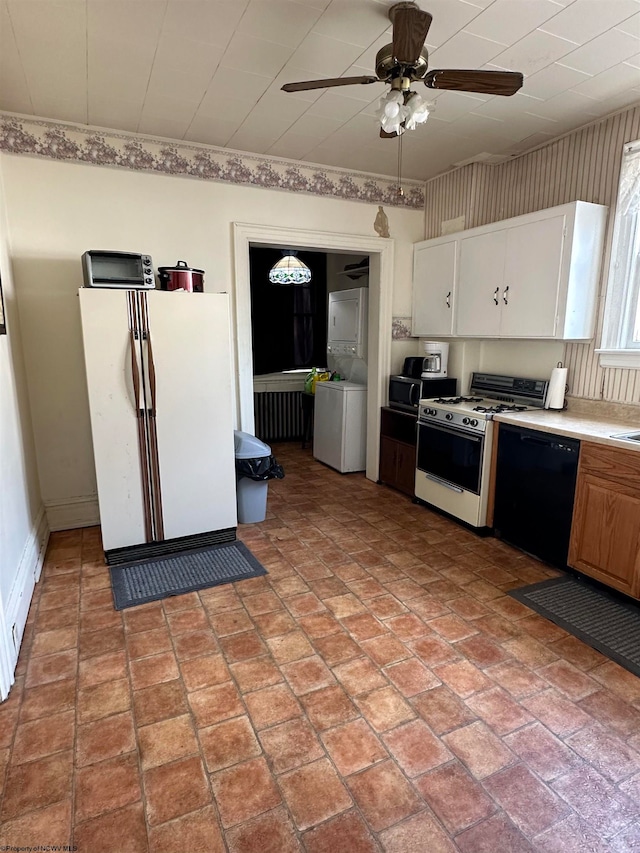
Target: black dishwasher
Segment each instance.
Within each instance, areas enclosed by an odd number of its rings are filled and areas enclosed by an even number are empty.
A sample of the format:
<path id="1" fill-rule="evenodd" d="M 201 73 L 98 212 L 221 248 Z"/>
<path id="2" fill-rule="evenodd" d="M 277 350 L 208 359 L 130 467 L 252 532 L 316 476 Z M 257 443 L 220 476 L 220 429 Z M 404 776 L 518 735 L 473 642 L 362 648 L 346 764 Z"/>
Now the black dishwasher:
<path id="1" fill-rule="evenodd" d="M 494 513 L 494 528 L 496 535 L 519 548 L 559 568 L 566 568 L 578 464 L 580 441 L 566 437 L 501 423 L 499 430 Z"/>

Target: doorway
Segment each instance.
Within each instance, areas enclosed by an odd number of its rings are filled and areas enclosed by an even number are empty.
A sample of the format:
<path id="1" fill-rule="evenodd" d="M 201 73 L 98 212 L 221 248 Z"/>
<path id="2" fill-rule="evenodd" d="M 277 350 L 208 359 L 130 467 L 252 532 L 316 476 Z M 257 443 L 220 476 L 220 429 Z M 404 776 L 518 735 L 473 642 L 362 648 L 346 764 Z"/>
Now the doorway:
<path id="1" fill-rule="evenodd" d="M 296 257 L 310 270 L 310 281 L 295 285 L 290 284 L 280 285 L 272 283 L 269 278 L 270 269 L 290 251 L 285 248 L 272 248 L 251 244 L 250 249 L 250 274 L 253 368 L 254 376 L 274 375 L 296 371 L 303 373 L 325 364 L 326 350 L 327 254 L 317 251 L 296 251 Z"/>
<path id="2" fill-rule="evenodd" d="M 367 411 L 367 449 L 366 476 L 374 481 L 378 478 L 380 410 L 386 399 L 386 381 L 389 374 L 391 342 L 393 266 L 394 245 L 391 239 L 234 223 L 234 249 L 235 269 L 234 316 L 236 332 L 237 418 L 239 429 L 249 432 L 254 432 L 254 418 L 249 249 L 251 245 L 287 246 L 295 249 L 370 255 L 369 285 L 369 355 L 367 373 L 368 394 Z"/>

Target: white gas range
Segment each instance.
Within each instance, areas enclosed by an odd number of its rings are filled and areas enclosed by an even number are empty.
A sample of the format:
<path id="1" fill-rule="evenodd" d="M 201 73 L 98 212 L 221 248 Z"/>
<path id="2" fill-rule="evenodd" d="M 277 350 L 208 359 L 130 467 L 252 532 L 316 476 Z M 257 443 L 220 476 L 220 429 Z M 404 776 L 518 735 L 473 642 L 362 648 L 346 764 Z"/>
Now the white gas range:
<path id="1" fill-rule="evenodd" d="M 473 373 L 468 396 L 448 398 L 421 399 L 419 403 L 417 459 L 415 486 L 416 497 L 479 529 L 486 526 L 487 503 L 493 432 L 493 415 L 500 412 L 515 412 L 544 406 L 549 381 L 482 373 Z"/>

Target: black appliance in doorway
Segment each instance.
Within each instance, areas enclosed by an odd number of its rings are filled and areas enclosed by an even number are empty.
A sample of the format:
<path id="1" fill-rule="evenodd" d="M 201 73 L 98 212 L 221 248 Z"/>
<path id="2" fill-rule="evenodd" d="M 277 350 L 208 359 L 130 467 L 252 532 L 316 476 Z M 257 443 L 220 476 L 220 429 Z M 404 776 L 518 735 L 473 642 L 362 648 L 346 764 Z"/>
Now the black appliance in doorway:
<path id="1" fill-rule="evenodd" d="M 571 438 L 501 423 L 499 430 L 494 516 L 494 528 L 497 536 L 531 554 L 561 569 L 566 569 L 579 456 L 580 442 Z"/>

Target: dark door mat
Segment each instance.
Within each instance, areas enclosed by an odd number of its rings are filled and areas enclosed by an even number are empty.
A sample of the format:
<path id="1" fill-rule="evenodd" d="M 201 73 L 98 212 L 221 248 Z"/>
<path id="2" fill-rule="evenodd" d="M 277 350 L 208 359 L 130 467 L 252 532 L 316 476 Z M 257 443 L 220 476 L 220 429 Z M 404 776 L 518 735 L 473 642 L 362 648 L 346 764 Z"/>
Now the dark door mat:
<path id="1" fill-rule="evenodd" d="M 127 566 L 111 566 L 110 570 L 115 609 L 119 610 L 163 598 L 267 574 L 266 570 L 242 542 L 236 541 L 200 550 L 185 552 Z"/>
<path id="2" fill-rule="evenodd" d="M 511 596 L 545 617 L 631 672 L 640 678 L 640 606 L 605 588 L 572 575 L 567 575 L 508 591 Z"/>

